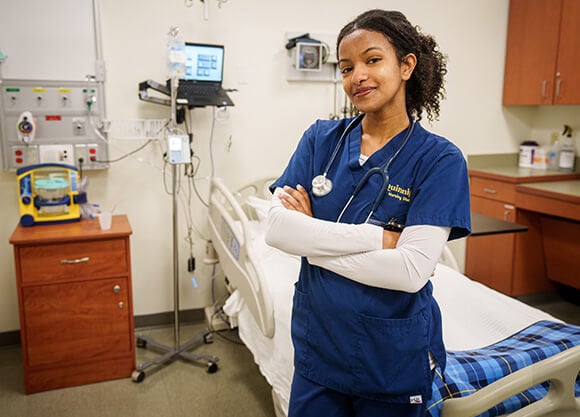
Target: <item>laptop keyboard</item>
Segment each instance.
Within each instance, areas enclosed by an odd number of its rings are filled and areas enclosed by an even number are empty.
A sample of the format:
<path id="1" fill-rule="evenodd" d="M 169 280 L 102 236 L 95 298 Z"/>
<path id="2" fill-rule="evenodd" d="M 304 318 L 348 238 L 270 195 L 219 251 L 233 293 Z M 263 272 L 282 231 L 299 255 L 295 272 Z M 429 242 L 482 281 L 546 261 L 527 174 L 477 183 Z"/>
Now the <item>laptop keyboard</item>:
<path id="1" fill-rule="evenodd" d="M 194 94 L 201 96 L 211 96 L 216 94 L 218 90 L 219 89 L 213 86 L 195 86 L 192 90 Z"/>
<path id="2" fill-rule="evenodd" d="M 200 106 L 213 105 L 217 106 L 230 105 L 234 105 L 231 100 L 219 85 L 209 85 L 180 83 L 177 95 L 178 99 L 184 99 L 188 101 L 189 105 L 196 106 Z"/>

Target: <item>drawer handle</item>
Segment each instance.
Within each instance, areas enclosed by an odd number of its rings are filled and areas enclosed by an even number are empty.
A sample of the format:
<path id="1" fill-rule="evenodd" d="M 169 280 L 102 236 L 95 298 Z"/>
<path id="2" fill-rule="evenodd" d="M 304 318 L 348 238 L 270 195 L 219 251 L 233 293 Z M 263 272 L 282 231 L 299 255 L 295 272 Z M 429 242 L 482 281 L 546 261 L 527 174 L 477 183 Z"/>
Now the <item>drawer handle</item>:
<path id="1" fill-rule="evenodd" d="M 543 80 L 542 84 L 541 93 L 541 97 L 543 98 L 547 98 L 546 92 L 547 84 L 547 80 Z"/>
<path id="2" fill-rule="evenodd" d="M 59 262 L 62 264 L 75 264 L 89 262 L 90 258 L 88 257 L 84 257 L 82 258 L 69 260 L 67 259 L 63 259 Z"/>
<path id="3" fill-rule="evenodd" d="M 505 204 L 504 207 L 504 215 L 503 217 L 504 221 L 510 221 L 511 213 L 513 213 L 515 209 L 515 206 L 507 204 Z"/>
<path id="4" fill-rule="evenodd" d="M 485 188 L 482 190 L 486 193 L 491 194 L 496 194 L 497 192 L 497 190 L 489 188 Z"/>

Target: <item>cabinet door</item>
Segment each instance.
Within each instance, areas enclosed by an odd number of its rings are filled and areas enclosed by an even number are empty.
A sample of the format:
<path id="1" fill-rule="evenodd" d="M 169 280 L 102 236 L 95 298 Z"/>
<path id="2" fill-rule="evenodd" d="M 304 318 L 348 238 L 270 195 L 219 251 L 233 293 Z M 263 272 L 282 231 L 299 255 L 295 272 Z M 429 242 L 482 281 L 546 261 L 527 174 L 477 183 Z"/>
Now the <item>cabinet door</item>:
<path id="1" fill-rule="evenodd" d="M 564 0 L 563 4 L 558 58 L 554 99 L 555 104 L 580 104 L 580 1 L 576 0 Z"/>
<path id="2" fill-rule="evenodd" d="M 467 276 L 507 295 L 512 295 L 512 272 L 514 244 L 514 233 L 495 235 L 468 237 L 466 244 L 466 263 L 465 272 Z M 514 221 L 514 207 L 501 202 L 475 196 L 471 196 L 471 207 L 472 211 L 507 221 Z"/>
<path id="3" fill-rule="evenodd" d="M 552 104 L 555 87 L 555 79 L 562 0 L 510 0 L 504 81 L 503 105 L 527 105 Z M 578 37 L 570 38 L 570 42 L 577 42 Z"/>
<path id="4" fill-rule="evenodd" d="M 127 278 L 120 278 L 51 285 L 22 287 L 23 311 L 25 329 L 27 366 L 31 367 L 56 364 L 61 365 L 79 364 L 127 354 L 132 348 L 132 331 L 130 327 L 130 309 L 127 282 Z"/>
<path id="5" fill-rule="evenodd" d="M 534 212 L 518 209 L 516 215 L 515 221 L 528 227 L 526 232 L 516 234 L 515 238 L 512 295 L 516 296 L 553 290 L 553 288 L 546 276 L 542 239 L 543 232 L 541 222 L 542 215 Z"/>

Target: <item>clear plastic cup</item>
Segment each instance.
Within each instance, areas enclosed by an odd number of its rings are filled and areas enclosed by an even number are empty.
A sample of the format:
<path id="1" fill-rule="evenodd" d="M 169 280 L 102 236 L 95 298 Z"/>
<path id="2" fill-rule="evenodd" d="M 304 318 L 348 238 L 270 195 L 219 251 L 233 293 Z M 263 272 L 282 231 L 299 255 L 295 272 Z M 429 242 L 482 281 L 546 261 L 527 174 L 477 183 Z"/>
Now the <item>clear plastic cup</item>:
<path id="1" fill-rule="evenodd" d="M 112 213 L 110 212 L 102 212 L 98 214 L 99 225 L 100 225 L 101 230 L 108 230 L 111 228 L 112 218 Z"/>

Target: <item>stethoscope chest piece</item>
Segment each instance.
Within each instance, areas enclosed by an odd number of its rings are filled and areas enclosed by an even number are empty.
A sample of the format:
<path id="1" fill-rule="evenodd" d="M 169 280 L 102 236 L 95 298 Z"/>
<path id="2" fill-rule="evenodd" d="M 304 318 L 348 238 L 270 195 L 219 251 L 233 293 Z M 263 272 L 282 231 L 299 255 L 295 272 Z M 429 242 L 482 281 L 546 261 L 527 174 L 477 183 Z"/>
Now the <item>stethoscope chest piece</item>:
<path id="1" fill-rule="evenodd" d="M 327 178 L 326 174 L 322 174 L 314 177 L 312 181 L 312 193 L 317 197 L 322 197 L 328 195 L 331 191 L 333 187 L 331 180 Z"/>

